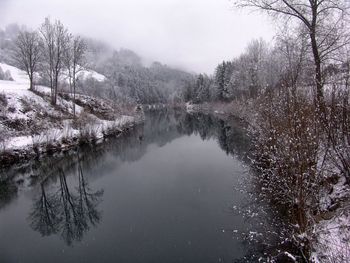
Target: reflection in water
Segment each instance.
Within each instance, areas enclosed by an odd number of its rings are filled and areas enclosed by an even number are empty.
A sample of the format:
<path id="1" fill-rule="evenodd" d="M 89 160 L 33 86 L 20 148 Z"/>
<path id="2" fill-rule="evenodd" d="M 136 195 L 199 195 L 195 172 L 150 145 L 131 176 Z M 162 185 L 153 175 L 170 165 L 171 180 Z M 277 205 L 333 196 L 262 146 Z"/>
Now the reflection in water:
<path id="1" fill-rule="evenodd" d="M 67 153 L 63 156 L 51 156 L 38 161 L 30 162 L 19 170 L 8 170 L 3 172 L 8 177 L 19 178 L 28 177 L 30 186 L 40 185 L 40 196 L 34 200 L 32 210 L 29 216 L 30 226 L 44 236 L 59 234 L 69 246 L 74 241 L 81 240 L 85 232 L 89 230 L 90 226 L 96 226 L 100 220 L 101 214 L 97 208 L 103 194 L 103 190 L 95 192 L 91 190 L 83 173 L 83 169 L 90 170 L 97 165 L 103 163 L 107 153 L 117 157 L 121 161 L 113 163 L 114 169 L 123 162 L 133 162 L 139 160 L 147 151 L 147 146 L 154 143 L 161 147 L 184 135 L 199 134 L 202 140 L 207 140 L 213 138 L 217 140 L 218 144 L 227 154 L 234 155 L 240 159 L 245 159 L 249 141 L 243 131 L 239 122 L 233 118 L 224 121 L 209 115 L 197 114 L 191 114 L 181 111 L 160 110 L 155 112 L 146 112 L 146 123 L 135 128 L 132 132 L 128 133 L 117 139 L 111 139 L 106 143 L 95 145 L 86 145 Z M 17 186 L 13 180 L 7 180 L 0 183 L 0 209 L 12 200 L 17 194 Z M 75 189 L 68 183 L 66 174 L 77 174 L 78 185 Z M 57 191 L 52 190 L 51 185 L 56 183 L 58 177 L 59 182 Z"/>
<path id="2" fill-rule="evenodd" d="M 10 203 L 12 199 L 14 199 L 17 195 L 17 187 L 12 180 L 6 179 L 4 180 L 0 180 L 0 210 Z M 1 175 L 0 173 L 0 177 L 1 179 Z"/>
<path id="3" fill-rule="evenodd" d="M 78 161 L 76 157 L 79 151 L 81 165 L 85 170 L 89 170 L 99 164 L 103 161 L 107 153 L 117 157 L 122 162 L 133 162 L 139 160 L 146 154 L 148 145 L 155 144 L 161 147 L 184 135 L 199 134 L 202 140 L 216 139 L 220 148 L 230 155 L 234 155 L 240 159 L 244 159 L 249 146 L 249 142 L 241 123 L 235 119 L 221 120 L 212 116 L 197 113 L 189 114 L 183 111 L 159 110 L 160 111 L 146 112 L 146 122 L 142 125 L 135 127 L 131 132 L 125 133 L 119 138 L 108 138 L 105 143 L 93 145 L 82 145 L 79 150 L 75 149 L 60 155 L 55 155 L 48 157 L 44 157 L 39 161 L 32 161 L 23 166 L 19 169 L 9 169 L 4 171 L 0 171 L 0 177 L 5 178 L 21 178 L 25 177 L 30 180 L 29 185 L 33 186 L 39 184 L 44 181 L 53 181 L 49 178 L 56 178 L 62 169 L 67 174 L 75 170 Z"/>
<path id="4" fill-rule="evenodd" d="M 189 135 L 193 134 L 199 134 L 202 140 L 207 140 L 212 138 L 216 138 L 221 149 L 226 152 L 226 154 L 234 155 L 240 159 L 245 159 L 247 152 L 249 148 L 249 141 L 247 136 L 242 128 L 242 124 L 237 119 L 231 118 L 224 120 L 216 118 L 210 115 L 206 115 L 198 113 L 196 114 L 189 114 L 185 115 L 185 120 L 181 123 L 179 128 L 181 132 Z"/>
<path id="5" fill-rule="evenodd" d="M 17 196 L 18 178 L 26 178 L 25 184 L 35 191 L 27 219 L 31 229 L 43 236 L 60 237 L 66 245 L 90 255 L 97 251 L 100 243 L 112 243 L 122 251 L 120 256 L 137 256 L 130 247 L 136 247 L 141 255 L 149 255 L 147 248 L 153 248 L 158 255 L 169 256 L 172 252 L 175 259 L 171 262 L 179 262 L 183 252 L 188 258 L 202 255 L 213 256 L 220 253 L 231 256 L 235 253 L 242 253 L 238 244 L 243 242 L 243 237 L 235 244 L 238 248 L 230 247 L 232 236 L 225 239 L 220 235 L 233 235 L 226 227 L 231 227 L 231 219 L 220 213 L 234 202 L 239 205 L 245 201 L 239 190 L 234 190 L 230 187 L 233 172 L 237 178 L 241 175 L 239 164 L 246 161 L 249 142 L 241 123 L 234 118 L 222 120 L 208 115 L 198 114 L 188 114 L 182 111 L 162 110 L 146 114 L 146 122 L 118 138 L 108 138 L 104 143 L 93 145 L 85 145 L 60 155 L 53 156 L 29 163 L 20 170 L 5 170 L 12 186 L 10 194 L 0 195 L 0 209 L 11 202 Z M 172 155 L 184 157 L 172 161 L 181 163 L 184 167 L 168 167 L 168 162 L 157 163 L 159 159 L 153 159 L 156 151 L 167 149 L 166 145 L 176 140 L 168 149 Z M 184 145 L 179 143 L 185 143 L 188 149 L 197 147 L 201 142 L 207 154 L 184 154 Z M 236 215 L 232 213 L 238 226 L 249 232 L 242 215 Z M 113 249 L 107 247 L 104 251 L 106 255 L 110 252 L 107 262 L 112 262 L 115 257 Z M 102 204 L 103 190 L 92 189 L 97 181 L 107 191 Z M 91 244 L 91 253 L 78 247 L 78 243 L 85 238 L 81 245 Z M 173 235 L 163 236 L 169 229 L 161 229 L 162 224 L 175 229 Z M 216 143 L 227 155 L 234 156 L 234 160 L 228 158 L 217 148 Z M 208 249 L 213 244 L 215 252 L 201 250 L 201 246 Z M 52 246 L 60 248 L 60 244 L 50 239 Z M 217 150 L 216 156 L 211 155 L 211 150 Z M 217 180 L 222 172 L 222 183 Z M 104 219 L 101 223 L 102 211 L 104 211 Z M 146 160 L 152 160 L 151 165 L 147 164 Z M 255 246 L 252 254 L 257 255 Z M 192 252 L 192 246 L 199 254 Z M 100 239 L 94 244 L 95 237 Z M 167 176 L 158 176 L 162 172 Z M 159 259 L 152 262 L 164 262 Z M 106 229 L 111 232 L 106 236 Z M 202 143 L 198 137 L 207 142 Z M 259 220 L 254 227 L 263 221 Z M 235 200 L 231 195 L 234 191 Z M 146 176 L 140 177 L 140 172 Z M 170 205 L 172 210 L 166 210 Z M 226 219 L 230 222 L 224 225 Z M 238 171 L 231 171 L 232 167 Z M 152 221 L 149 225 L 145 221 Z M 98 225 L 95 231 L 91 230 Z M 213 164 L 207 167 L 207 163 Z"/>
<path id="6" fill-rule="evenodd" d="M 30 224 L 33 230 L 37 231 L 43 236 L 47 236 L 58 232 L 58 227 L 60 219 L 58 215 L 58 204 L 57 200 L 54 195 L 46 193 L 45 188 L 43 183 L 39 186 L 41 186 L 41 194 L 39 198 L 33 203 L 33 207 L 29 217 L 31 222 Z"/>
<path id="7" fill-rule="evenodd" d="M 61 159 L 59 165 L 53 165 L 54 161 L 50 160 L 39 167 L 40 174 L 50 174 L 40 184 L 40 196 L 34 201 L 32 210 L 29 217 L 30 225 L 33 230 L 37 231 L 43 236 L 48 236 L 54 234 L 60 235 L 67 245 L 71 245 L 74 241 L 80 241 L 85 233 L 92 226 L 96 226 L 102 217 L 97 208 L 103 194 L 103 190 L 93 192 L 89 187 L 87 180 L 84 176 L 83 169 L 91 170 L 94 166 L 103 161 L 103 157 L 108 152 L 122 160 L 131 162 L 139 160 L 146 152 L 147 146 L 153 143 L 162 146 L 183 135 L 199 134 L 202 140 L 216 138 L 220 147 L 228 154 L 235 155 L 242 159 L 245 155 L 248 142 L 241 129 L 234 120 L 223 121 L 208 115 L 196 114 L 175 113 L 164 110 L 147 114 L 147 121 L 145 126 L 140 126 L 132 133 L 117 140 L 112 140 L 108 143 L 94 146 L 85 146 L 79 150 L 78 158 L 71 156 Z M 77 187 L 73 188 L 67 181 L 66 173 L 73 173 L 77 174 Z M 57 177 L 59 182 L 57 188 L 46 190 Z M 114 163 L 114 169 L 119 163 Z"/>
<path id="8" fill-rule="evenodd" d="M 199 113 L 188 114 L 182 111 L 170 111 L 164 110 L 145 114 L 147 121 L 144 128 L 144 135 L 143 135 L 145 143 L 144 147 L 151 143 L 157 143 L 157 145 L 162 146 L 171 141 L 184 135 L 184 134 L 189 136 L 193 134 L 200 136 L 202 140 L 216 139 L 220 148 L 228 154 L 233 155 L 241 159 L 245 159 L 249 145 L 249 140 L 245 132 L 242 128 L 242 123 L 235 118 L 231 117 L 224 120 L 215 117 L 211 115 L 207 115 Z"/>
<path id="9" fill-rule="evenodd" d="M 101 212 L 97 210 L 97 207 L 103 194 L 103 190 L 97 191 L 92 191 L 89 187 L 87 180 L 84 176 L 80 161 L 78 161 L 78 185 L 75 190 L 69 188 L 66 175 L 64 171 L 61 168 L 58 175 L 59 179 L 59 186 L 57 192 L 47 192 L 45 189 L 45 181 L 40 184 L 41 194 L 38 199 L 34 201 L 32 209 L 29 218 L 30 224 L 33 230 L 37 231 L 43 236 L 48 236 L 52 234 L 59 234 L 63 239 L 67 245 L 71 245 L 75 241 L 80 241 L 82 238 L 85 232 L 89 230 L 90 226 L 95 226 L 99 223 L 101 216 Z"/>

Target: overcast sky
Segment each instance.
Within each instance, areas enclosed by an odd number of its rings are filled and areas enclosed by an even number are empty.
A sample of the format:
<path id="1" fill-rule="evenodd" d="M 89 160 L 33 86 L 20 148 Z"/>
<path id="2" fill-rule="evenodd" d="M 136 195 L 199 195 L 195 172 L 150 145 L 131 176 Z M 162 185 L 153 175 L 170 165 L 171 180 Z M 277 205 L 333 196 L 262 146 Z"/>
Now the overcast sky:
<path id="1" fill-rule="evenodd" d="M 78 33 L 105 41 L 116 48 L 124 47 L 133 50 L 147 61 L 155 60 L 168 65 L 179 67 L 190 71 L 211 73 L 219 62 L 230 59 L 244 51 L 247 44 L 251 39 L 262 37 L 268 41 L 272 39 L 274 32 L 274 27 L 271 21 L 255 12 L 251 12 L 233 9 L 231 0 L 0 0 L 0 27 L 4 28 L 7 24 L 15 22 L 27 25 L 32 28 L 36 28 L 43 22 L 45 17 L 49 16 L 53 19 L 59 19 L 74 33 Z"/>

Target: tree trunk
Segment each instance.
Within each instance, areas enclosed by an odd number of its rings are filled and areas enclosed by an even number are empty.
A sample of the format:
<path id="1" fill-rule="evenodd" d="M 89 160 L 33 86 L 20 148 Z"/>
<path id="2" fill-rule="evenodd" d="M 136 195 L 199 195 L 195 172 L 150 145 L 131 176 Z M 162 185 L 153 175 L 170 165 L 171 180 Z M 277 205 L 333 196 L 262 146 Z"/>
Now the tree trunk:
<path id="1" fill-rule="evenodd" d="M 324 112 L 325 108 L 323 107 L 325 106 L 323 90 L 322 76 L 321 65 L 321 61 L 318 50 L 316 38 L 314 32 L 310 34 L 313 54 L 315 67 L 315 71 L 316 91 L 316 100 L 318 105 L 316 106 L 320 107 L 321 112 Z"/>
<path id="2" fill-rule="evenodd" d="M 316 104 L 319 116 L 321 119 L 321 123 L 326 126 L 327 120 L 326 109 L 325 104 L 323 88 L 323 81 L 322 76 L 321 61 L 319 49 L 317 42 L 316 35 L 316 31 L 318 15 L 318 6 L 317 1 L 311 3 L 312 13 L 312 20 L 309 28 L 310 30 L 310 37 L 313 56 L 314 60 L 315 70 L 316 94 Z"/>
<path id="3" fill-rule="evenodd" d="M 73 82 L 73 115 L 75 119 L 76 116 L 76 84 L 75 77 L 74 75 Z"/>
<path id="4" fill-rule="evenodd" d="M 32 92 L 34 89 L 33 76 L 32 74 L 30 77 L 30 88 L 29 88 Z"/>
<path id="5" fill-rule="evenodd" d="M 55 77 L 54 92 L 54 99 L 53 104 L 56 105 L 57 103 L 58 86 L 58 74 L 57 72 Z"/>

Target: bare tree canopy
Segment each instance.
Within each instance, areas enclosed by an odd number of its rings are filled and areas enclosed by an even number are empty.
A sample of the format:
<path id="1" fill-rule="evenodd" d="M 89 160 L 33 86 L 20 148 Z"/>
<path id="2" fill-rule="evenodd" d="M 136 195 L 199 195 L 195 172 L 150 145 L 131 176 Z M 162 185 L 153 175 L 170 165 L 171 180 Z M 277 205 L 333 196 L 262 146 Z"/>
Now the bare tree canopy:
<path id="1" fill-rule="evenodd" d="M 65 66 L 67 70 L 68 77 L 70 89 L 71 94 L 73 94 L 73 102 L 74 100 L 73 109 L 73 114 L 75 117 L 75 105 L 76 85 L 78 73 L 84 69 L 86 62 L 84 59 L 84 55 L 86 51 L 87 46 L 84 40 L 79 36 L 74 36 L 70 35 L 67 39 L 66 49 L 64 57 Z"/>
<path id="2" fill-rule="evenodd" d="M 64 26 L 58 19 L 55 23 L 51 23 L 50 19 L 46 18 L 40 29 L 41 34 L 43 39 L 43 47 L 46 66 L 46 70 L 49 77 L 50 81 L 51 94 L 52 104 L 56 104 L 57 98 L 59 78 L 62 72 L 64 65 L 64 59 L 63 59 L 67 41 L 68 35 L 68 30 Z"/>
<path id="3" fill-rule="evenodd" d="M 30 89 L 33 90 L 34 88 L 34 73 L 37 71 L 41 55 L 40 48 L 40 37 L 36 31 L 31 32 L 23 30 L 19 32 L 19 33 L 15 41 L 14 51 L 13 54 L 13 58 L 18 67 L 23 68 L 26 72 L 29 78 L 30 82 Z"/>
<path id="4" fill-rule="evenodd" d="M 248 7 L 263 10 L 275 17 L 284 17 L 288 19 L 293 18 L 302 23 L 309 37 L 310 46 L 312 51 L 315 68 L 315 76 L 317 101 L 321 108 L 323 108 L 324 101 L 323 86 L 324 82 L 322 70 L 322 64 L 327 59 L 336 51 L 350 43 L 347 21 L 349 8 L 345 1 L 325 0 L 239 0 L 234 4 L 239 7 Z"/>

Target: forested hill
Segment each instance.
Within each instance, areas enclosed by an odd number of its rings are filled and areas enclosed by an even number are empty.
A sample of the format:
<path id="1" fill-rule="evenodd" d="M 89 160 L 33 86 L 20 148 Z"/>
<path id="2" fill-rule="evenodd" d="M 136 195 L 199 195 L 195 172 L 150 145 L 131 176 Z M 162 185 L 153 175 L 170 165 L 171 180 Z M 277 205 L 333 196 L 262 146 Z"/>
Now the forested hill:
<path id="1" fill-rule="evenodd" d="M 86 67 L 99 73 L 106 77 L 98 78 L 89 75 L 83 78 L 78 78 L 77 88 L 77 92 L 109 99 L 124 103 L 140 103 L 144 104 L 163 103 L 170 103 L 182 101 L 183 88 L 193 81 L 194 76 L 187 72 L 164 65 L 158 62 L 154 62 L 149 66 L 144 65 L 140 56 L 131 50 L 125 49 L 116 50 L 106 43 L 89 38 L 84 38 L 87 48 L 85 56 Z M 11 55 L 15 40 L 21 28 L 18 24 L 11 24 L 0 30 L 0 62 L 16 66 Z M 42 77 L 35 83 L 48 86 L 48 80 Z M 64 82 L 60 85 L 62 90 L 66 87 Z M 40 76 L 44 76 L 44 72 L 41 73 Z"/>

